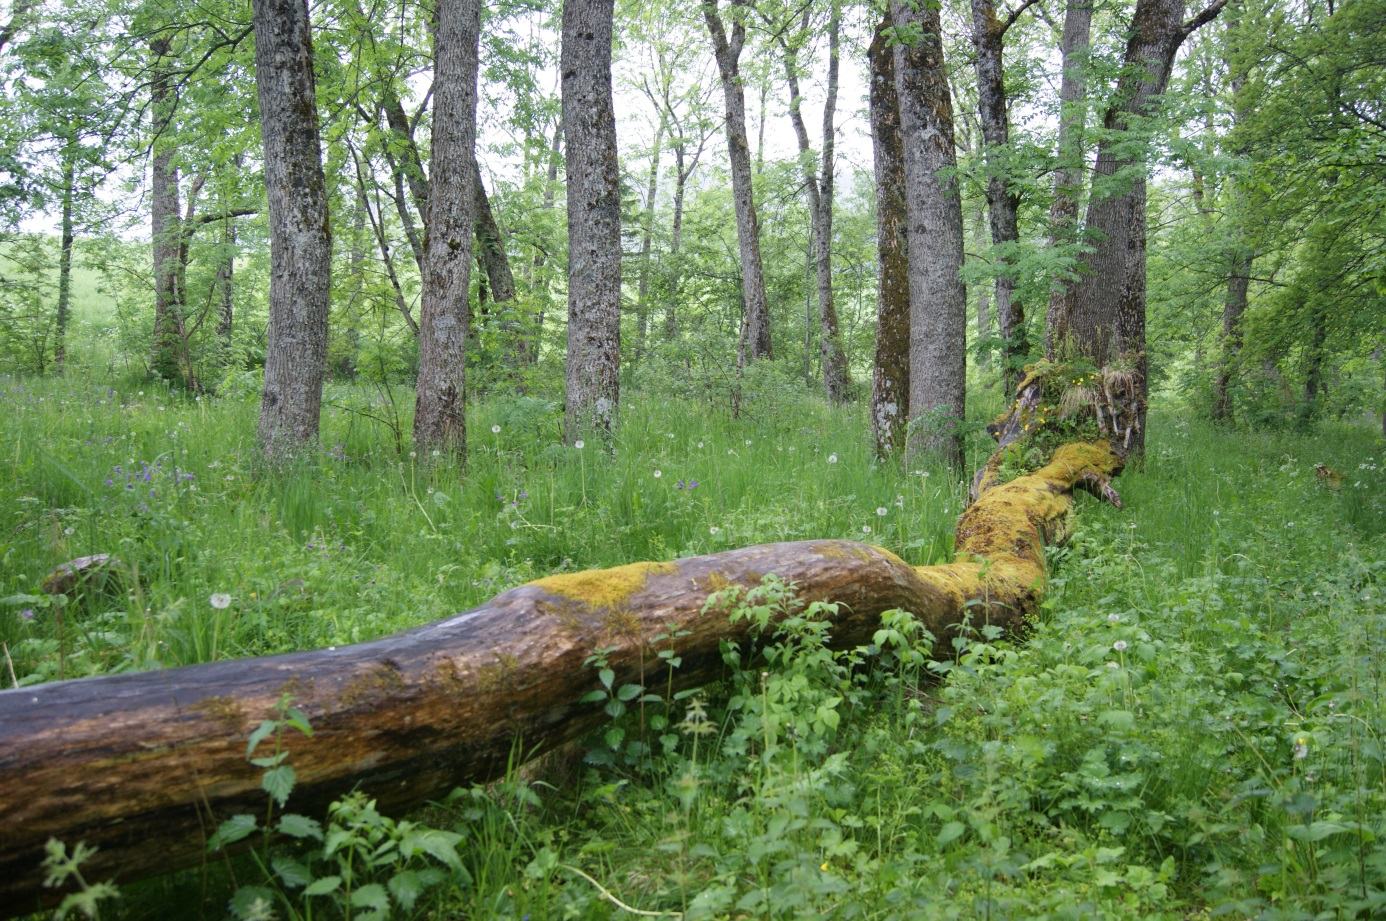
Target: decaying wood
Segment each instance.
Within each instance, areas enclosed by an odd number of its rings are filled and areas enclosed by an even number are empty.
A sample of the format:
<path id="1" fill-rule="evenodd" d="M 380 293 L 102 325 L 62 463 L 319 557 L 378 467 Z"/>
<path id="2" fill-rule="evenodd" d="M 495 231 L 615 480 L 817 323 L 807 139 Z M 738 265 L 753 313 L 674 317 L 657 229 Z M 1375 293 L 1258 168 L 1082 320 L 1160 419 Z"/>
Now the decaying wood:
<path id="1" fill-rule="evenodd" d="M 293 736 L 287 746 L 299 780 L 288 805 L 294 813 L 321 814 L 333 800 L 358 787 L 394 811 L 503 774 L 509 765 L 585 735 L 604 720 L 600 704 L 580 701 L 598 682 L 586 659 L 601 648 L 619 684 L 642 682 L 678 690 L 707 683 L 722 675 L 721 641 L 747 641 L 747 626 L 703 609 L 709 594 L 734 583 L 752 587 L 771 572 L 796 586 L 800 600 L 840 602 L 832 634 L 837 647 L 868 643 L 886 609 L 909 609 L 943 642 L 967 618 L 1013 630 L 1037 606 L 1045 580 L 1043 546 L 1064 536 L 1075 489 L 1108 482 L 1122 462 L 1106 442 L 1063 445 L 1041 470 L 988 488 L 958 521 L 956 563 L 915 568 L 882 548 L 841 540 L 769 544 L 665 563 L 636 563 L 607 570 L 552 576 L 507 592 L 471 611 L 387 638 L 347 647 L 71 681 L 0 692 L 0 909 L 0 918 L 32 911 L 55 895 L 41 888 L 44 844 L 50 837 L 100 848 L 83 869 L 85 879 L 126 882 L 208 861 L 206 838 L 229 815 L 266 811 L 259 770 L 246 761 L 247 737 L 287 693 L 312 722 L 312 738 Z M 681 661 L 671 678 L 657 654 L 671 635 Z"/>

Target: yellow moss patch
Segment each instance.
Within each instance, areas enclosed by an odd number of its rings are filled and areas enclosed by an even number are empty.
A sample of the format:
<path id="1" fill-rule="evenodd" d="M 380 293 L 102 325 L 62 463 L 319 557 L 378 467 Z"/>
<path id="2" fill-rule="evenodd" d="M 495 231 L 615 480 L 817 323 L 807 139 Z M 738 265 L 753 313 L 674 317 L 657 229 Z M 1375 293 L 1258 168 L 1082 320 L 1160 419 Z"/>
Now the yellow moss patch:
<path id="1" fill-rule="evenodd" d="M 679 572 L 679 565 L 674 562 L 640 562 L 602 570 L 592 570 L 543 578 L 529 584 L 573 601 L 582 602 L 593 610 L 619 608 L 636 592 L 643 588 L 651 575 L 669 575 Z"/>
<path id="2" fill-rule="evenodd" d="M 811 544 L 810 551 L 826 559 L 839 560 L 854 560 L 862 562 L 870 562 L 874 557 L 864 546 L 846 541 L 839 542 L 822 542 Z"/>

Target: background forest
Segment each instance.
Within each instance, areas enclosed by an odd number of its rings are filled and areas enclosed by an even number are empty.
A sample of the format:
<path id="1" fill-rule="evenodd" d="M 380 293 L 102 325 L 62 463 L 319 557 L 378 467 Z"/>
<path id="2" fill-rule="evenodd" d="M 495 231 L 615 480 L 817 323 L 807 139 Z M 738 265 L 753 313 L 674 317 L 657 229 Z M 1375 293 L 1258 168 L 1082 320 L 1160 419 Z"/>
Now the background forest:
<path id="1" fill-rule="evenodd" d="M 590 685 L 613 719 L 577 753 L 394 819 L 353 795 L 291 841 L 142 883 L 80 883 L 105 916 L 599 918 L 644 915 L 696 918 L 1366 918 L 1386 913 L 1386 452 L 1386 1 L 1220 0 L 1198 10 L 1170 0 L 947 0 L 938 6 L 770 0 L 452 4 L 11 0 L 0 11 L 0 466 L 0 636 L 4 687 L 356 643 L 433 621 L 549 574 L 792 540 L 841 538 L 878 543 L 916 566 L 949 559 L 969 476 L 992 452 L 985 426 L 1008 406 L 1022 368 L 1050 356 L 1132 375 L 1150 408 L 1120 487 L 1127 512 L 1085 503 L 1069 545 L 1048 552 L 1053 573 L 1040 617 L 1023 636 L 972 630 L 946 649 L 903 614 L 860 649 L 831 651 L 819 609 L 762 638 L 763 665 L 727 648 L 725 680 L 689 697 L 613 682 L 596 655 Z M 61 562 L 104 552 L 121 561 L 109 589 L 51 593 L 40 586 Z M 270 84 L 255 44 L 269 21 L 311 39 Z M 272 137 L 305 140 L 311 123 L 320 178 L 275 165 Z M 726 611 L 755 619 L 793 606 L 773 580 Z M 288 226 L 317 248 L 315 272 L 277 272 Z M 266 773 L 268 816 L 293 819 L 294 794 Z M 286 335 L 296 310 L 321 315 L 322 343 Z M 285 708 L 272 736 L 291 766 L 300 731 Z M 79 861 L 58 853 L 52 871 L 72 884 Z"/>

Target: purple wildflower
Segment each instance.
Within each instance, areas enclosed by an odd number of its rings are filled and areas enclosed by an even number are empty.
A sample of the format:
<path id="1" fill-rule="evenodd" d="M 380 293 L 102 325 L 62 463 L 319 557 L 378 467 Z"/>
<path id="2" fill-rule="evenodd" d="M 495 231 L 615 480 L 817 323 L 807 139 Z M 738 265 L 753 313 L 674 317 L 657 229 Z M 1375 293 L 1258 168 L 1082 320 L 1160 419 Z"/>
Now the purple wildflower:
<path id="1" fill-rule="evenodd" d="M 23 609 L 18 614 L 19 619 L 26 622 L 34 620 L 35 616 L 33 609 Z"/>

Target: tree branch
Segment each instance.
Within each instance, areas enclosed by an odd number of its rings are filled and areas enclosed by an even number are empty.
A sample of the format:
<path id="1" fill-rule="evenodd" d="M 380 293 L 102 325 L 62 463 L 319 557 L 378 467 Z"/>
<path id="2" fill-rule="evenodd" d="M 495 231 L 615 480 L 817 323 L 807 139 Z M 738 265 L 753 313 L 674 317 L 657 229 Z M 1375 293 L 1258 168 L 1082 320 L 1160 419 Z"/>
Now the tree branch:
<path id="1" fill-rule="evenodd" d="M 1009 30 L 1026 10 L 1039 0 L 1024 0 L 1021 5 L 1008 15 L 1002 24 L 1001 33 L 1003 35 Z"/>
<path id="2" fill-rule="evenodd" d="M 1214 0 L 1196 16 L 1184 24 L 1181 31 L 1185 38 L 1202 26 L 1216 18 L 1227 4 L 1229 0 Z"/>

